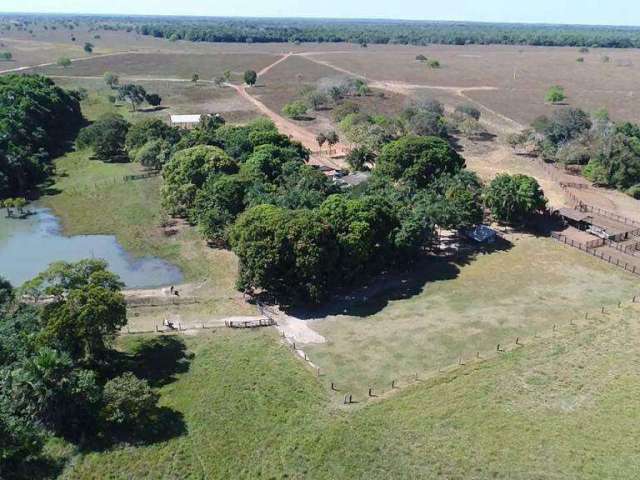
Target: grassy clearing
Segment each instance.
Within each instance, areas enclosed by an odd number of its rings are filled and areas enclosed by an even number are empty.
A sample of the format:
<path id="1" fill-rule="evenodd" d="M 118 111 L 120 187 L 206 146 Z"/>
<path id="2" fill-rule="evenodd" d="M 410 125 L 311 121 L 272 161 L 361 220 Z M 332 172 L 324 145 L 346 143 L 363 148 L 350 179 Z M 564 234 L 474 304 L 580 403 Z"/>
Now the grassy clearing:
<path id="1" fill-rule="evenodd" d="M 387 390 L 392 380 L 435 369 L 457 362 L 461 356 L 468 359 L 478 352 L 495 351 L 497 343 L 512 344 L 517 336 L 523 337 L 550 330 L 554 324 L 566 324 L 572 319 L 582 318 L 585 311 L 597 311 L 603 305 L 614 305 L 637 294 L 637 279 L 600 261 L 549 240 L 525 235 L 511 236 L 512 248 L 479 256 L 463 266 L 447 262 L 427 263 L 417 266 L 414 273 L 402 280 L 401 288 L 392 288 L 351 307 L 343 314 L 334 314 L 312 323 L 312 328 L 326 337 L 327 344 L 305 346 L 308 355 L 325 373 L 326 382 L 334 381 L 344 391 L 352 392 L 358 396 L 366 395 L 369 386 Z"/>
<path id="2" fill-rule="evenodd" d="M 562 327 L 555 337 L 533 343 L 489 361 L 471 365 L 399 392 L 393 397 L 353 410 L 331 410 L 321 386 L 270 332 L 221 332 L 183 339 L 194 356 L 187 371 L 175 374 L 161 390 L 161 404 L 182 414 L 186 432 L 158 445 L 126 446 L 74 457 L 61 477 L 70 479 L 125 478 L 294 478 L 298 479 L 369 478 L 528 479 L 551 478 L 636 478 L 640 459 L 636 446 L 640 440 L 638 405 L 640 379 L 634 357 L 638 338 L 637 309 L 628 306 L 609 315 L 594 317 L 590 326 Z"/>

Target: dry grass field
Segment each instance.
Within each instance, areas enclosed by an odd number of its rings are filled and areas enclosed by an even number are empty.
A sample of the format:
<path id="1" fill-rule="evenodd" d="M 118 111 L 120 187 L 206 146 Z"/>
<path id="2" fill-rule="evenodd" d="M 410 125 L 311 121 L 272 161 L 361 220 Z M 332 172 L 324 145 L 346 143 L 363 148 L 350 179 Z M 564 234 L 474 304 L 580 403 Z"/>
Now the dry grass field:
<path id="1" fill-rule="evenodd" d="M 461 261 L 426 261 L 417 266 L 410 275 L 386 279 L 385 288 L 353 302 L 341 302 L 327 315 L 311 321 L 310 326 L 326 338 L 327 343 L 304 346 L 309 358 L 322 369 L 325 383 L 335 382 L 340 390 L 336 395 L 338 402 L 346 391 L 359 397 L 366 396 L 368 387 L 387 390 L 392 380 L 430 371 L 455 363 L 462 357 L 468 360 L 480 353 L 495 352 L 497 344 L 513 344 L 517 337 L 529 337 L 552 330 L 554 324 L 564 325 L 573 320 L 583 319 L 585 312 L 598 312 L 603 305 L 607 308 L 617 307 L 618 301 L 629 301 L 637 292 L 638 282 L 636 277 L 548 239 L 519 234 L 508 236 L 508 244 L 492 252 Z"/>

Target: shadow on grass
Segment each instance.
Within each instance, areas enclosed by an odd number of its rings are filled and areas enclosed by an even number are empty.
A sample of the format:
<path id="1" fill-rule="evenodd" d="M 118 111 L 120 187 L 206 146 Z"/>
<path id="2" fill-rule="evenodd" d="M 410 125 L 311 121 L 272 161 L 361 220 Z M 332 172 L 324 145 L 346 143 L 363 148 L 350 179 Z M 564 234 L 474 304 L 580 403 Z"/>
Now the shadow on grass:
<path id="1" fill-rule="evenodd" d="M 166 385 L 175 381 L 175 375 L 189 371 L 190 361 L 183 339 L 179 337 L 167 335 L 147 338 L 135 344 L 128 356 L 128 369 L 134 373 L 139 378 L 147 380 L 152 387 L 157 388 Z"/>
<path id="2" fill-rule="evenodd" d="M 62 473 L 65 463 L 63 459 L 55 459 L 44 456 L 22 459 L 18 464 L 0 465 L 0 479 L 9 480 L 56 479 Z"/>
<path id="3" fill-rule="evenodd" d="M 478 255 L 508 250 L 512 248 L 512 243 L 498 236 L 497 241 L 493 244 L 482 245 L 476 244 L 470 246 L 453 257 L 441 257 L 433 255 L 426 255 L 412 263 L 409 269 L 384 272 L 378 275 L 365 285 L 360 286 L 350 292 L 337 294 L 325 304 L 318 307 L 299 307 L 290 309 L 286 312 L 300 319 L 313 319 L 333 315 L 343 315 L 359 317 L 365 317 L 378 313 L 392 301 L 410 298 L 421 293 L 427 284 L 435 282 L 455 279 L 460 274 L 460 268 L 473 262 Z"/>

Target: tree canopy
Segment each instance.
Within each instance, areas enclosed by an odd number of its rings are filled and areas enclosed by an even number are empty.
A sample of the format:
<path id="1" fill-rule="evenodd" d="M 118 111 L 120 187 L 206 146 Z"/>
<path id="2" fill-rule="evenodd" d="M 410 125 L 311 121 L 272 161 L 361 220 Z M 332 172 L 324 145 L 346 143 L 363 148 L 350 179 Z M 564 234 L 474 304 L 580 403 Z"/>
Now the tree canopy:
<path id="1" fill-rule="evenodd" d="M 0 77 L 0 155 L 0 199 L 13 196 L 23 196 L 45 179 L 51 170 L 50 166 L 51 158 L 61 153 L 66 147 L 68 142 L 76 132 L 82 121 L 78 94 L 66 91 L 56 86 L 52 80 L 38 75 L 18 75 L 11 74 Z"/>

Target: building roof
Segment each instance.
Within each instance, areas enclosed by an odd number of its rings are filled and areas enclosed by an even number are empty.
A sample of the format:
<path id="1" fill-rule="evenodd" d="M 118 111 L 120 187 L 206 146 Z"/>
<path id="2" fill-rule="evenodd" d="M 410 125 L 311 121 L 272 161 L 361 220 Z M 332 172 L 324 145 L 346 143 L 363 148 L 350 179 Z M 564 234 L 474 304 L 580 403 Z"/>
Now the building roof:
<path id="1" fill-rule="evenodd" d="M 558 210 L 558 212 L 562 217 L 567 218 L 574 221 L 580 222 L 587 221 L 591 221 L 591 216 L 587 213 L 579 211 L 574 209 L 568 208 L 563 207 Z"/>
<path id="2" fill-rule="evenodd" d="M 175 124 L 179 124 L 196 123 L 200 122 L 202 115 L 198 114 L 193 115 L 170 115 L 171 123 Z"/>
<path id="3" fill-rule="evenodd" d="M 370 174 L 369 172 L 356 172 L 349 175 L 343 176 L 340 180 L 345 183 L 351 186 L 356 186 L 369 180 Z"/>

